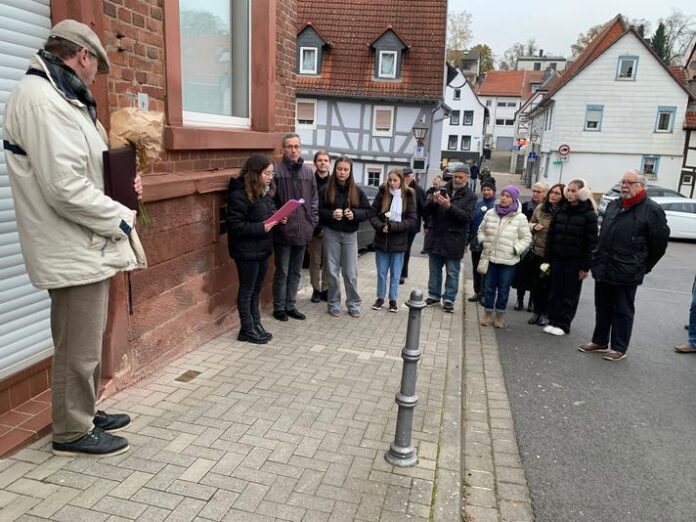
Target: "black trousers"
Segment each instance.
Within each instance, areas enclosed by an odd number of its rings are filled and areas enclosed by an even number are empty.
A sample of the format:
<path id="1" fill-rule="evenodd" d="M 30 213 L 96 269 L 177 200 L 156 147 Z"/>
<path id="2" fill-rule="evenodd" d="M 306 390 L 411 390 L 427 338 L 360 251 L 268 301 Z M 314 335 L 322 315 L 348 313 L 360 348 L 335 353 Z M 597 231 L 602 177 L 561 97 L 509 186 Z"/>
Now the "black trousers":
<path id="1" fill-rule="evenodd" d="M 573 260 L 553 260 L 551 263 L 550 286 L 550 293 L 548 303 L 548 317 L 550 325 L 563 329 L 566 333 L 570 333 L 570 326 L 576 314 L 582 287 L 582 281 L 578 277 L 580 269 L 580 262 Z"/>
<path id="2" fill-rule="evenodd" d="M 403 264 L 401 272 L 401 278 L 408 278 L 408 267 L 410 256 L 411 248 L 415 237 L 418 232 L 408 232 L 408 243 L 406 252 L 405 252 Z"/>
<path id="3" fill-rule="evenodd" d="M 550 274 L 545 275 L 541 275 L 540 267 L 544 259 L 531 252 L 530 257 L 531 296 L 534 308 L 534 312 L 540 315 L 547 315 L 549 294 L 549 288 Z"/>
<path id="4" fill-rule="evenodd" d="M 626 352 L 630 341 L 635 310 L 634 304 L 637 286 L 625 286 L 595 281 L 595 327 L 592 338 L 593 343 L 605 345 L 610 345 L 613 350 L 622 353 Z"/>
<path id="5" fill-rule="evenodd" d="M 482 251 L 477 251 L 471 250 L 472 270 L 472 275 L 474 290 L 474 294 L 481 296 L 483 292 L 482 286 L 483 276 L 477 272 L 477 268 L 481 257 Z"/>
<path id="6" fill-rule="evenodd" d="M 237 308 L 240 320 L 242 330 L 246 331 L 253 330 L 256 325 L 260 324 L 260 295 L 264 278 L 268 269 L 268 258 L 258 261 L 251 261 L 235 260 L 237 268 L 239 284 L 237 298 Z"/>

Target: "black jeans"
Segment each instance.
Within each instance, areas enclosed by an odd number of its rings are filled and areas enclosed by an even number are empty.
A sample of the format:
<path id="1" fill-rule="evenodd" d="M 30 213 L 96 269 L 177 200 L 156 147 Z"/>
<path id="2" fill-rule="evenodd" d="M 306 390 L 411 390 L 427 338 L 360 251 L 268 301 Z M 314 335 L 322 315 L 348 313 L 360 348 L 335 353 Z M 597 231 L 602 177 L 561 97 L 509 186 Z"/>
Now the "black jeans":
<path id="1" fill-rule="evenodd" d="M 530 253 L 530 259 L 532 284 L 531 295 L 534 306 L 534 312 L 540 315 L 547 315 L 549 292 L 549 286 L 550 274 L 542 275 L 541 276 L 540 267 L 544 259 L 533 253 Z"/>
<path id="2" fill-rule="evenodd" d="M 478 263 L 479 263 L 482 253 L 481 251 L 477 251 L 471 250 L 472 270 L 472 275 L 474 290 L 474 294 L 481 296 L 483 292 L 481 287 L 483 278 L 483 276 L 477 272 Z"/>
<path id="3" fill-rule="evenodd" d="M 251 261 L 235 260 L 237 268 L 239 284 L 237 298 L 237 308 L 240 320 L 242 330 L 246 331 L 253 330 L 256 325 L 260 324 L 260 295 L 264 278 L 268 268 L 268 258 L 258 261 Z"/>
<path id="4" fill-rule="evenodd" d="M 550 325 L 563 329 L 566 333 L 570 333 L 570 326 L 577 310 L 582 286 L 582 281 L 578 277 L 580 269 L 580 262 L 575 260 L 553 260 L 551 263 L 550 286 L 550 294 L 548 304 L 548 317 Z"/>
<path id="5" fill-rule="evenodd" d="M 413 242 L 417 232 L 408 232 L 408 240 L 407 249 L 405 253 L 404 258 L 403 264 L 401 272 L 401 278 L 408 278 L 408 266 L 410 257 L 410 253 Z"/>
<path id="6" fill-rule="evenodd" d="M 635 310 L 634 302 L 637 286 L 628 286 L 616 285 L 595 281 L 595 327 L 592 338 L 593 343 L 605 345 L 610 345 L 613 350 L 622 353 L 626 352 L 630 341 Z"/>

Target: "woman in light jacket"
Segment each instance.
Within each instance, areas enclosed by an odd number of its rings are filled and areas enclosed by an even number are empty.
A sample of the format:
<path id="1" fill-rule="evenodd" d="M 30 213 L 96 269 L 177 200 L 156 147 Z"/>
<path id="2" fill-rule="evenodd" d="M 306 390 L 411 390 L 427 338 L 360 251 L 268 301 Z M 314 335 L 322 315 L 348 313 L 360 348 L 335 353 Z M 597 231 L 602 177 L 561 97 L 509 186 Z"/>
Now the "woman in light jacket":
<path id="1" fill-rule="evenodd" d="M 370 208 L 369 201 L 361 189 L 356 186 L 353 176 L 353 162 L 349 157 L 343 156 L 335 160 L 333 172 L 319 194 L 319 214 L 320 222 L 323 227 L 323 241 L 324 263 L 327 268 L 328 297 L 327 304 L 329 314 L 335 317 L 340 316 L 340 305 L 341 297 L 339 276 L 342 272 L 346 296 L 346 306 L 350 315 L 355 318 L 360 317 L 361 307 L 361 300 L 357 290 L 358 278 L 358 251 L 357 234 L 359 223 L 368 219 Z"/>
<path id="2" fill-rule="evenodd" d="M 493 311 L 495 310 L 495 327 L 504 328 L 504 316 L 507 304 L 511 284 L 515 273 L 515 266 L 531 244 L 531 235 L 527 219 L 521 211 L 521 206 L 519 202 L 519 190 L 513 185 L 508 185 L 502 190 L 498 202 L 493 210 L 486 212 L 478 231 L 478 241 L 483 244 L 482 258 L 488 258 L 489 264 L 485 277 L 484 306 L 485 311 L 480 323 L 484 326 L 489 326 L 493 321 Z"/>
<path id="3" fill-rule="evenodd" d="M 241 325 L 238 340 L 259 344 L 266 344 L 273 336 L 265 330 L 260 321 L 260 294 L 273 246 L 272 230 L 276 223 L 264 223 L 275 211 L 275 206 L 272 198 L 274 167 L 269 157 L 262 155 L 253 155 L 244 163 L 239 178 L 231 178 L 228 191 L 227 224 L 229 254 L 235 261 L 238 274 L 237 308 Z"/>
<path id="4" fill-rule="evenodd" d="M 371 224 L 375 230 L 374 246 L 377 272 L 377 298 L 371 309 L 379 311 L 383 307 L 387 293 L 387 277 L 389 277 L 389 312 L 396 313 L 398 309 L 397 301 L 400 277 L 405 253 L 408 246 L 408 233 L 415 230 L 417 219 L 417 205 L 415 192 L 405 185 L 402 172 L 398 169 L 394 169 L 389 172 L 386 182 L 381 186 L 372 206 Z"/>

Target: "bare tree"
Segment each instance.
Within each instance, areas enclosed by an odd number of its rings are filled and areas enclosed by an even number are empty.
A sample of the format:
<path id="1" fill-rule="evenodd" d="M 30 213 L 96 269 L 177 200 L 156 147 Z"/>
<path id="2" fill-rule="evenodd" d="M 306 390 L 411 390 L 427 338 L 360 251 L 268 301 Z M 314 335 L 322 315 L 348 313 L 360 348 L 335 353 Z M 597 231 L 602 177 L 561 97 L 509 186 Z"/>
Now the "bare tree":
<path id="1" fill-rule="evenodd" d="M 517 68 L 519 58 L 521 57 L 534 55 L 537 51 L 538 47 L 534 38 L 529 38 L 526 43 L 518 42 L 515 43 L 505 51 L 502 58 L 499 62 L 499 69 L 504 70 L 516 70 Z"/>
<path id="2" fill-rule="evenodd" d="M 604 26 L 600 24 L 591 27 L 584 33 L 580 33 L 577 38 L 575 43 L 571 45 L 572 59 L 577 58 L 587 46 L 595 37 L 600 31 Z"/>
<path id="3" fill-rule="evenodd" d="M 447 25 L 447 50 L 462 51 L 466 49 L 470 43 L 473 35 L 471 27 L 471 14 L 465 10 L 460 12 L 454 12 L 449 14 Z"/>
<path id="4" fill-rule="evenodd" d="M 660 23 L 663 23 L 665 28 L 665 38 L 666 46 L 664 60 L 668 65 L 673 63 L 687 51 L 687 47 L 696 34 L 696 18 L 692 15 L 686 15 L 680 10 L 673 8 L 670 16 L 665 19 L 660 19 Z"/>

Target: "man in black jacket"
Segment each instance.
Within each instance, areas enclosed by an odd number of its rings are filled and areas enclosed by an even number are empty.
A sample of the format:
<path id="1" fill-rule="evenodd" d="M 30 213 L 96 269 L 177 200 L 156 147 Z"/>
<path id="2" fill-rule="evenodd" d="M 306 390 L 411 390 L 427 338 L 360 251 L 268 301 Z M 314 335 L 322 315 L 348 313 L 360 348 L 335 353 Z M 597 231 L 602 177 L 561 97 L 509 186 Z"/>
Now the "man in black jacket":
<path id="1" fill-rule="evenodd" d="M 314 228 L 313 236 L 308 245 L 308 250 L 310 261 L 310 281 L 313 288 L 313 292 L 311 298 L 311 302 L 318 303 L 322 300 L 327 302 L 328 296 L 328 272 L 326 267 L 323 262 L 323 236 L 321 223 Z M 314 154 L 315 177 L 318 192 L 319 194 L 330 177 L 330 158 L 329 153 L 325 150 L 319 150 Z"/>
<path id="2" fill-rule="evenodd" d="M 432 249 L 429 253 L 429 276 L 427 305 L 431 306 L 443 300 L 443 310 L 448 313 L 454 313 L 454 302 L 458 292 L 461 261 L 468 241 L 470 223 L 473 218 L 476 197 L 469 187 L 469 168 L 463 164 L 455 167 L 451 181 L 443 192 L 435 193 L 428 197 L 424 211 L 424 215 L 431 218 L 433 227 L 429 233 L 433 234 Z M 444 294 L 442 290 L 442 267 L 446 268 L 446 277 Z"/>
<path id="3" fill-rule="evenodd" d="M 592 341 L 578 347 L 583 352 L 607 352 L 603 358 L 610 361 L 619 361 L 625 357 L 630 340 L 635 309 L 634 304 L 637 286 L 642 284 L 644 275 L 650 272 L 665 253 L 670 233 L 665 214 L 661 207 L 646 197 L 644 176 L 634 169 L 624 174 L 621 184 L 621 197 L 609 204 L 606 210 L 597 246 L 591 264 L 592 274 L 595 280 L 595 307 L 596 313 L 595 326 Z"/>
<path id="4" fill-rule="evenodd" d="M 420 232 L 421 228 L 423 213 L 423 209 L 426 197 L 425 192 L 417 183 L 413 170 L 409 167 L 406 167 L 401 170 L 404 176 L 404 183 L 409 187 L 413 189 L 415 193 L 417 206 L 417 218 L 415 230 L 408 233 L 408 245 L 405 253 L 400 280 L 400 284 L 404 284 L 405 280 L 408 276 L 408 270 L 410 257 L 410 253 L 415 236 Z"/>

